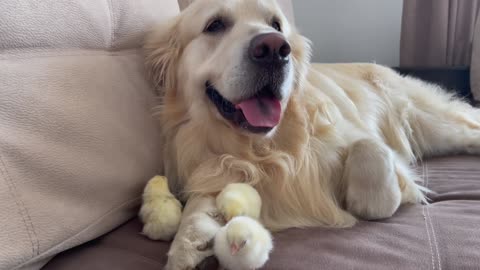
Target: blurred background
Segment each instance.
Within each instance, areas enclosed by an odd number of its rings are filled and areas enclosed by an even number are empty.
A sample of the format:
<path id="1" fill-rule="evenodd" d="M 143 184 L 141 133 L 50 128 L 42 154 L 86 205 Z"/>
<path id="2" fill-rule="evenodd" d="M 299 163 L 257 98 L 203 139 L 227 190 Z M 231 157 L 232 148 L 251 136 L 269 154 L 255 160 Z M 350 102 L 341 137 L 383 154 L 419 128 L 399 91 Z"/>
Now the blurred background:
<path id="1" fill-rule="evenodd" d="M 354 0 L 342 1 L 320 0 L 278 0 L 293 19 L 299 30 L 313 42 L 312 61 L 323 63 L 354 62 L 365 62 L 376 63 L 392 67 L 401 73 L 437 83 L 480 105 L 480 0 Z"/>
<path id="2" fill-rule="evenodd" d="M 475 24 L 480 8 L 480 1 L 476 0 L 356 0 L 342 1 L 320 0 L 293 1 L 295 21 L 300 31 L 314 42 L 314 51 L 313 60 L 317 62 L 373 62 L 394 67 L 429 67 L 470 66 L 472 45 Z"/>
<path id="3" fill-rule="evenodd" d="M 391 66 L 398 66 L 400 61 L 400 44 L 403 0 L 370 0 L 336 1 L 327 0 L 303 1 L 294 1 L 294 13 L 297 26 L 303 34 L 313 41 L 314 47 L 313 61 L 318 62 L 376 62 Z"/>

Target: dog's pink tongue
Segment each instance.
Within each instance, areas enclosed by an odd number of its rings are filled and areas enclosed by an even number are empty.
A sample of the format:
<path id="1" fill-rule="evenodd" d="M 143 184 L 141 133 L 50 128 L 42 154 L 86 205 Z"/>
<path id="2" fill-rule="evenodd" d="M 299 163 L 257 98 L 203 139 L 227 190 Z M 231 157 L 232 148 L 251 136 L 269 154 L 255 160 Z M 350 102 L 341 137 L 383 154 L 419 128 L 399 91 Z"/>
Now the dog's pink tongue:
<path id="1" fill-rule="evenodd" d="M 278 125 L 281 117 L 281 105 L 279 100 L 275 98 L 263 97 L 255 97 L 248 100 L 238 103 L 236 107 L 241 109 L 245 117 L 249 124 L 255 127 L 267 127 L 272 128 Z"/>

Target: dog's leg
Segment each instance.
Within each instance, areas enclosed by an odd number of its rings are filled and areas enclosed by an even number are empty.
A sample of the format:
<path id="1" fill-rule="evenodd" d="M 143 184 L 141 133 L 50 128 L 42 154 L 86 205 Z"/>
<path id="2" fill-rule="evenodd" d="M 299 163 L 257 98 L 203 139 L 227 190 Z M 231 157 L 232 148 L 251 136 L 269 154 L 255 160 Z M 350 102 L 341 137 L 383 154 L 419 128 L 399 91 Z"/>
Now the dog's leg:
<path id="1" fill-rule="evenodd" d="M 213 238 L 223 224 L 215 204 L 215 199 L 212 197 L 197 197 L 189 199 L 183 213 L 181 224 L 168 253 L 168 261 L 165 270 L 182 270 L 193 269 L 205 259 L 213 255 Z"/>
<path id="2" fill-rule="evenodd" d="M 396 211 L 402 202 L 418 202 L 423 200 L 423 195 L 411 176 L 413 175 L 409 170 L 408 166 L 404 166 L 394 152 L 384 145 L 373 140 L 365 139 L 356 142 L 349 148 L 348 155 L 346 162 L 343 180 L 346 186 L 346 207 L 348 211 L 357 216 L 364 219 L 379 219 L 391 217 Z"/>
<path id="3" fill-rule="evenodd" d="M 408 78 L 399 78 L 396 91 L 407 94 L 409 100 L 409 104 L 398 105 L 403 107 L 407 113 L 401 117 L 407 119 L 411 135 L 410 142 L 417 157 L 427 156 L 432 156 L 461 153 L 480 154 L 480 109 L 473 107 L 469 104 L 452 96 L 452 95 L 436 86 Z"/>
<path id="4" fill-rule="evenodd" d="M 413 132 L 415 142 L 422 155 L 429 156 L 460 153 L 476 154 L 480 154 L 480 110 L 455 101 L 450 104 L 445 104 L 446 109 L 442 110 L 438 108 L 415 108 L 411 113 L 410 122 Z"/>

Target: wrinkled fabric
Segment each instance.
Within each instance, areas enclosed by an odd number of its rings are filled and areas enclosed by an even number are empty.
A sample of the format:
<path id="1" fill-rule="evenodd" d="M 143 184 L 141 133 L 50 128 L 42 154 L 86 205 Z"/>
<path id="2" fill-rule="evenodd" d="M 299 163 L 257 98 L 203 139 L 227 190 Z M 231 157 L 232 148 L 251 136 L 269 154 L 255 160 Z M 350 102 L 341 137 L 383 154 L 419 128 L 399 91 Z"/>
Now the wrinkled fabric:
<path id="1" fill-rule="evenodd" d="M 375 270 L 424 269 L 478 269 L 480 262 L 480 157 L 460 156 L 439 158 L 428 160 L 418 166 L 417 172 L 423 177 L 423 184 L 435 192 L 429 205 L 405 205 L 390 219 L 368 222 L 364 220 L 351 229 L 291 229 L 274 235 L 274 250 L 270 260 L 264 268 L 269 270 L 290 269 L 314 270 L 363 269 Z M 139 269 L 149 270 L 160 269 L 166 264 L 169 243 L 151 241 L 139 234 L 142 227 L 138 220 L 134 219 L 104 237 L 58 256 L 47 265 L 43 270 L 60 270 L 64 269 L 77 270 L 89 269 L 93 270 L 114 269 L 118 270 Z M 210 267 L 203 269 L 214 269 L 215 264 L 210 262 Z"/>
<path id="2" fill-rule="evenodd" d="M 57 253 L 99 237 L 135 216 L 142 190 L 146 182 L 161 169 L 161 153 L 158 122 L 152 117 L 152 108 L 155 104 L 154 92 L 144 75 L 141 46 L 145 32 L 154 25 L 170 18 L 178 13 L 178 3 L 174 0 L 99 1 L 95 0 L 1 0 L 0 5 L 0 244 L 0 269 L 38 269 Z"/>

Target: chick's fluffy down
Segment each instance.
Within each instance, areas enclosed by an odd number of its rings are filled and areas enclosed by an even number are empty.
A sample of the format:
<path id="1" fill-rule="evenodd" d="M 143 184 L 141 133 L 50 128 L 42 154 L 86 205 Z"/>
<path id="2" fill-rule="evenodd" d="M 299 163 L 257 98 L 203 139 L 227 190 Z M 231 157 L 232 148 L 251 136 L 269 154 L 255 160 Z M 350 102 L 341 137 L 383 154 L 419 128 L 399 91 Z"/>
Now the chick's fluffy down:
<path id="1" fill-rule="evenodd" d="M 168 241 L 172 240 L 179 227 L 182 213 L 182 205 L 169 190 L 167 178 L 158 176 L 150 180 L 144 191 L 143 198 L 143 203 L 139 215 L 144 225 L 142 233 L 153 240 L 159 240 Z"/>
<path id="2" fill-rule="evenodd" d="M 259 218 L 262 204 L 260 196 L 256 189 L 251 186 L 247 184 L 241 183 L 234 183 L 226 186 L 222 191 L 216 198 L 216 203 L 217 207 L 226 220 L 228 221 L 237 216 L 247 216 L 255 219 Z"/>
<path id="3" fill-rule="evenodd" d="M 235 217 L 226 225 L 219 230 L 214 239 L 214 252 L 222 267 L 231 270 L 248 270 L 261 268 L 269 259 L 269 255 L 273 248 L 273 244 L 271 234 L 257 221 L 249 217 Z M 237 252 L 232 252 L 232 246 L 241 247 Z"/>

